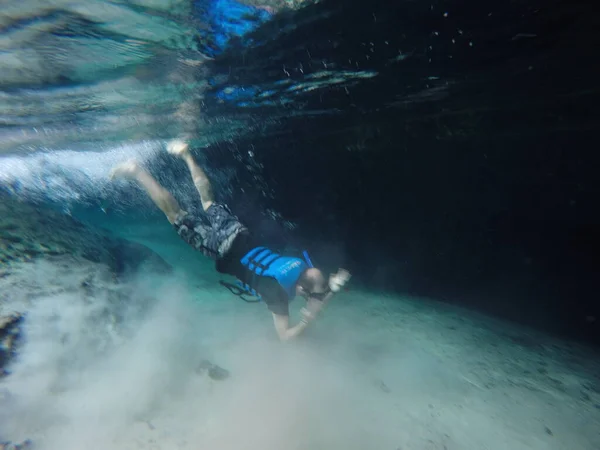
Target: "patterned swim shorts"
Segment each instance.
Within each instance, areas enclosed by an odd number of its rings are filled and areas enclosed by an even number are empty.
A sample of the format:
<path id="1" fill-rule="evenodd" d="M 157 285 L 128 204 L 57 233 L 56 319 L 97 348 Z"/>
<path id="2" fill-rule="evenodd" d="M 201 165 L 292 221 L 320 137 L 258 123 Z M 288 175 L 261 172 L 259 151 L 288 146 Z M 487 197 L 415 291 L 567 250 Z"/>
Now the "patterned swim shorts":
<path id="1" fill-rule="evenodd" d="M 193 214 L 186 212 L 180 213 L 175 220 L 173 224 L 178 234 L 190 245 L 212 259 L 216 260 L 222 258 L 230 248 L 235 238 L 239 233 L 248 231 L 247 229 L 231 211 L 225 204 L 213 203 L 208 209 L 205 214 Z"/>

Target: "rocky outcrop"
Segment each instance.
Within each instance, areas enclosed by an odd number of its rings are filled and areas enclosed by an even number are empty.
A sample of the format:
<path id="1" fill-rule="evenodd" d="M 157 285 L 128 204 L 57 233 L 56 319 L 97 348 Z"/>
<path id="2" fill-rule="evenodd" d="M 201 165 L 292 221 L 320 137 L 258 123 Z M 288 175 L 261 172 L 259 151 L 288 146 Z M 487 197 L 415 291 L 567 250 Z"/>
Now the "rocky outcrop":
<path id="1" fill-rule="evenodd" d="M 0 450 L 33 449 L 30 441 L 9 441 L 14 438 L 3 429 L 6 412 L 13 408 L 15 397 L 8 386 L 25 373 L 33 378 L 41 376 L 52 392 L 61 392 L 68 389 L 79 373 L 89 366 L 91 360 L 102 357 L 119 348 L 135 335 L 139 321 L 151 312 L 157 298 L 156 286 L 160 285 L 162 277 L 152 273 L 143 273 L 142 278 L 132 277 L 120 280 L 106 264 L 93 262 L 76 255 L 52 255 L 36 258 L 30 261 L 13 261 L 0 278 L 0 381 L 7 380 L 7 385 L 0 386 Z M 31 354 L 35 361 L 32 366 Z"/>
<path id="2" fill-rule="evenodd" d="M 0 442 L 0 450 L 26 450 L 33 449 L 33 446 L 31 440 L 27 440 L 19 444 L 15 444 L 10 442 Z"/>
<path id="3" fill-rule="evenodd" d="M 196 373 L 199 375 L 206 373 L 211 379 L 219 381 L 227 379 L 230 375 L 229 371 L 207 360 L 202 360 L 196 369 Z"/>
<path id="4" fill-rule="evenodd" d="M 5 375 L 4 367 L 14 355 L 16 352 L 17 343 L 20 336 L 20 330 L 19 326 L 23 319 L 22 315 L 18 313 L 5 316 L 0 316 L 0 377 Z"/>
<path id="5" fill-rule="evenodd" d="M 90 261 L 107 264 L 117 276 L 136 270 L 142 265 L 149 266 L 152 270 L 167 271 L 171 268 L 163 259 L 144 246 L 111 236 L 104 232 L 87 227 L 70 216 L 41 205 L 26 203 L 0 191 L 0 269 L 15 261 L 30 261 L 39 257 L 62 255 L 74 255 Z"/>
<path id="6" fill-rule="evenodd" d="M 24 351 L 27 345 L 38 345 L 48 339 L 60 347 L 63 355 L 69 355 L 69 363 L 56 362 L 60 369 L 52 389 L 60 389 L 69 383 L 69 372 L 91 354 L 100 355 L 123 342 L 130 333 L 131 318 L 142 317 L 155 300 L 155 293 L 150 286 L 157 277 L 146 275 L 169 272 L 171 268 L 163 259 L 142 245 L 112 236 L 106 232 L 88 227 L 68 215 L 41 205 L 25 203 L 4 193 L 0 190 L 0 378 L 9 376 L 12 370 L 19 370 L 12 363 L 18 361 L 18 351 Z M 33 448 L 31 441 L 11 442 L 0 436 L 0 450 L 23 450 Z M 54 311 L 60 312 L 80 326 L 68 327 Z M 0 395 L 0 412 L 9 403 L 11 396 Z M 145 274 L 144 279 L 140 281 L 135 274 Z"/>
<path id="7" fill-rule="evenodd" d="M 163 273 L 168 272 L 171 268 L 164 260 L 144 246 L 111 236 L 102 231 L 89 228 L 69 216 L 43 206 L 25 203 L 0 192 L 0 376 L 5 375 L 7 366 L 11 359 L 15 355 L 21 334 L 20 327 L 26 319 L 28 309 L 36 299 L 59 294 L 72 295 L 84 302 L 100 298 L 106 303 L 106 314 L 111 315 L 110 321 L 117 323 L 122 310 L 120 306 L 130 293 L 119 281 L 140 270 Z"/>

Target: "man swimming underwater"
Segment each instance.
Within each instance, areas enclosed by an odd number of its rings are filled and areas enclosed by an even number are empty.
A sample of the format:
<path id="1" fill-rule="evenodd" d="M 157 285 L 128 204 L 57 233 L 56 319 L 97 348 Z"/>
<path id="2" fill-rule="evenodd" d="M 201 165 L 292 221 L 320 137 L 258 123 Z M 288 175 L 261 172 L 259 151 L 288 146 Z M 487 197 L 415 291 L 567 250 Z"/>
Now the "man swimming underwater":
<path id="1" fill-rule="evenodd" d="M 206 216 L 196 216 L 181 209 L 174 197 L 132 159 L 113 168 L 110 178 L 126 178 L 135 180 L 142 186 L 154 202 L 163 212 L 181 237 L 190 245 L 216 261 L 216 268 L 218 272 L 232 275 L 237 278 L 245 291 L 264 300 L 273 315 L 275 328 L 281 340 L 289 340 L 299 335 L 316 316 L 323 307 L 350 279 L 350 273 L 341 268 L 327 280 L 319 269 L 312 267 L 310 260 L 279 255 L 266 247 L 257 244 L 248 230 L 229 209 L 227 205 L 215 202 L 210 182 L 206 174 L 197 164 L 189 150 L 188 144 L 177 139 L 168 144 L 167 151 L 183 160 L 187 164 Z M 306 299 L 306 304 L 301 311 L 301 321 L 292 327 L 289 320 L 289 303 L 298 294 Z"/>

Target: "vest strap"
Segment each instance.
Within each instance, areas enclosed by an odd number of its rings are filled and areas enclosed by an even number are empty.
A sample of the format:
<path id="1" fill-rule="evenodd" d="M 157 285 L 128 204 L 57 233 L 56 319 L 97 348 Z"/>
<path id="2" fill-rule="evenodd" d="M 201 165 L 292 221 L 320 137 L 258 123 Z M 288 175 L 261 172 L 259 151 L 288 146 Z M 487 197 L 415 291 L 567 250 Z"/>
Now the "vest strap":
<path id="1" fill-rule="evenodd" d="M 219 282 L 222 286 L 226 287 L 229 291 L 240 298 L 244 301 L 248 303 L 257 303 L 261 301 L 261 296 L 253 290 L 249 291 L 235 284 L 220 280 Z M 254 298 L 245 297 L 246 293 L 254 296 Z"/>
<path id="2" fill-rule="evenodd" d="M 282 256 L 264 247 L 257 247 L 249 252 L 242 260 L 242 263 L 246 265 L 250 272 L 250 276 L 247 285 L 254 285 L 257 277 L 263 275 L 275 261 Z"/>

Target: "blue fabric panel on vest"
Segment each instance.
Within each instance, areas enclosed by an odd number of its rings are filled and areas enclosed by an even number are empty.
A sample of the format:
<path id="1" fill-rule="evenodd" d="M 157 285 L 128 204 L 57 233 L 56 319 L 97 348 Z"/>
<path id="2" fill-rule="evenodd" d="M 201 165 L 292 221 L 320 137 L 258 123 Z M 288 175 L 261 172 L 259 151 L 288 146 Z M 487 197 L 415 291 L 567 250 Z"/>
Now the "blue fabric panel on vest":
<path id="1" fill-rule="evenodd" d="M 300 276 L 308 266 L 302 259 L 293 257 L 284 257 L 272 251 L 265 247 L 258 247 L 248 252 L 240 261 L 245 267 L 258 276 L 274 278 L 285 291 L 290 300 L 296 296 L 296 284 Z"/>

